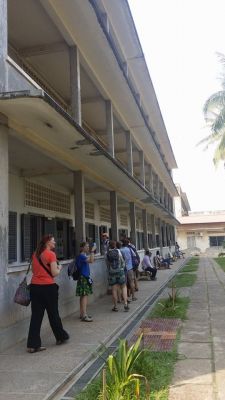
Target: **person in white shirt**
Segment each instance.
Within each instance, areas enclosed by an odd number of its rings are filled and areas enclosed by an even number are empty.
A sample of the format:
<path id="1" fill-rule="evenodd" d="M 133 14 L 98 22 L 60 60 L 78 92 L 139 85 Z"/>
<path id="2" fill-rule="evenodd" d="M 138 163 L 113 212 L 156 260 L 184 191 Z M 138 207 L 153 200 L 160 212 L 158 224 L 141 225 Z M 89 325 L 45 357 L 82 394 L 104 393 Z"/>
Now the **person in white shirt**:
<path id="1" fill-rule="evenodd" d="M 149 271 L 151 274 L 151 280 L 156 280 L 157 269 L 153 267 L 151 261 L 151 257 L 152 253 L 148 250 L 146 250 L 145 253 L 145 255 L 142 261 L 142 267 L 145 271 Z"/>

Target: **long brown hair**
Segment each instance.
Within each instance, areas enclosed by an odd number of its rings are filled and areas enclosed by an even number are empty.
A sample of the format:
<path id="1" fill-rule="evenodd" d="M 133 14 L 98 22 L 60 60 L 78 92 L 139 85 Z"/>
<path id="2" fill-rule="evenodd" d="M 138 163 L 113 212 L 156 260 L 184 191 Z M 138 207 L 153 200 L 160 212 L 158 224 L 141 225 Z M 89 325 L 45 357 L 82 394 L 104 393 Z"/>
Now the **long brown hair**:
<path id="1" fill-rule="evenodd" d="M 45 249 L 46 247 L 47 242 L 51 240 L 54 236 L 52 234 L 48 234 L 48 235 L 43 236 L 39 243 L 38 243 L 37 247 L 35 251 L 35 255 L 38 257 L 40 257 L 40 256 Z"/>

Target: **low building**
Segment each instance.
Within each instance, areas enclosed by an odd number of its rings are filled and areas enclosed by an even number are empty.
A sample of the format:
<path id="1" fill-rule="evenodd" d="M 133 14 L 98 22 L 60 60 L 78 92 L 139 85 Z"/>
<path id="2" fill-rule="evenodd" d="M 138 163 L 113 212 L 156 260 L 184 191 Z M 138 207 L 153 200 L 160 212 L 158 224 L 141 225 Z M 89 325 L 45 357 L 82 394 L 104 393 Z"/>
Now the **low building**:
<path id="1" fill-rule="evenodd" d="M 12 303 L 15 290 L 22 278 L 38 241 L 43 234 L 53 233 L 57 243 L 57 256 L 65 266 L 78 250 L 80 241 L 88 239 L 97 243 L 97 257 L 92 269 L 95 284 L 94 297 L 106 293 L 107 281 L 105 262 L 101 254 L 101 232 L 108 232 L 110 237 L 116 239 L 128 234 L 141 253 L 144 248 L 159 249 L 164 253 L 175 241 L 175 227 L 178 223 L 174 213 L 173 199 L 177 192 L 172 177 L 172 170 L 177 166 L 130 10 L 127 1 L 95 0 L 52 1 L 48 0 L 0 0 L 0 182 L 1 186 L 0 199 L 0 297 L 0 347 L 4 348 L 25 337 L 31 311 Z M 74 283 L 69 281 L 65 267 L 58 280 L 60 287 L 60 310 L 63 317 L 79 307 L 75 297 Z"/>

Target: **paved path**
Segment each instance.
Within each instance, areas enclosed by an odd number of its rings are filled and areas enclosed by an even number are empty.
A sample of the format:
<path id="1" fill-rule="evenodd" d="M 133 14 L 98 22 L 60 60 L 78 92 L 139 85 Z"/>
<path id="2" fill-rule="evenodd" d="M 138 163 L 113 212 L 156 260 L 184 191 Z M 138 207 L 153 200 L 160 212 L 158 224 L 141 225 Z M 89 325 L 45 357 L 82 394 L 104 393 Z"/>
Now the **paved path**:
<path id="1" fill-rule="evenodd" d="M 68 343 L 61 346 L 55 346 L 55 341 L 51 332 L 43 336 L 42 344 L 47 346 L 47 350 L 43 352 L 32 354 L 26 353 L 26 341 L 22 342 L 0 354 L 0 400 L 48 400 L 53 392 L 71 376 L 79 372 L 86 363 L 92 358 L 95 351 L 101 343 L 108 343 L 111 338 L 118 334 L 119 330 L 136 317 L 138 310 L 145 304 L 147 299 L 156 293 L 162 286 L 186 260 L 177 260 L 170 270 L 162 270 L 158 271 L 158 281 L 139 281 L 140 291 L 137 293 L 138 301 L 131 303 L 129 313 L 124 313 L 122 304 L 119 313 L 112 313 L 111 296 L 105 296 L 95 301 L 89 308 L 89 312 L 94 318 L 94 323 L 88 323 L 80 322 L 78 313 L 72 315 L 63 321 L 65 328 L 70 334 L 70 339 Z M 51 398 L 57 399 L 62 397 L 56 396 L 52 396 Z"/>
<path id="2" fill-rule="evenodd" d="M 191 301 L 188 313 L 188 319 L 184 324 L 181 334 L 181 340 L 178 347 L 179 356 L 179 360 L 176 365 L 173 381 L 170 391 L 169 400 L 225 400 L 225 274 L 217 264 L 212 260 L 201 257 L 198 273 L 198 278 L 190 293 L 191 297 Z"/>

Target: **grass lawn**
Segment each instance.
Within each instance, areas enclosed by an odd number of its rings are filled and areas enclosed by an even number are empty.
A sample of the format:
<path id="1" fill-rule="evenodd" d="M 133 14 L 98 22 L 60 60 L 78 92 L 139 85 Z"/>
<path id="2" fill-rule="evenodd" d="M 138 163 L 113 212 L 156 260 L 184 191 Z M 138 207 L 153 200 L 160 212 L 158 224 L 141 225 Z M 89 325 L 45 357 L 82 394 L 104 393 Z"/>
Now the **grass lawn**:
<path id="1" fill-rule="evenodd" d="M 174 285 L 179 288 L 180 287 L 187 287 L 192 286 L 195 282 L 197 278 L 196 274 L 193 274 L 181 273 L 177 275 L 176 275 L 174 279 L 172 280 L 168 286 L 171 287 Z"/>
<path id="2" fill-rule="evenodd" d="M 225 257 L 219 257 L 214 259 L 217 263 L 222 269 L 225 273 Z"/>
<path id="3" fill-rule="evenodd" d="M 186 264 L 184 268 L 182 268 L 182 270 L 178 273 L 181 274 L 179 273 L 190 272 L 196 272 L 198 268 L 198 265 L 194 264 Z"/>
<path id="4" fill-rule="evenodd" d="M 178 297 L 175 303 L 175 307 L 173 308 L 171 303 L 172 302 L 167 299 L 162 299 L 158 302 L 157 302 L 155 306 L 149 315 L 149 318 L 179 318 L 183 320 L 186 319 L 186 314 L 190 299 L 186 297 Z"/>

